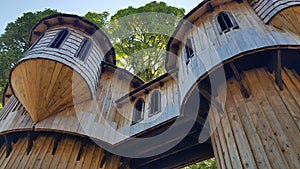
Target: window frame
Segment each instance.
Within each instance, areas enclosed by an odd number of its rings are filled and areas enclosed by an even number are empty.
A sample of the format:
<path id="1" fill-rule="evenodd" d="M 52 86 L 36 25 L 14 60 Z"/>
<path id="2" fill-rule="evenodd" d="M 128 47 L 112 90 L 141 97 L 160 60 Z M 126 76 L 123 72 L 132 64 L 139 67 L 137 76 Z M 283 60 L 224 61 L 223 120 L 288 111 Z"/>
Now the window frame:
<path id="1" fill-rule="evenodd" d="M 134 104 L 132 118 L 131 126 L 132 125 L 136 124 L 142 121 L 143 119 L 144 121 L 144 113 L 145 107 L 145 103 L 144 99 L 140 98 L 136 100 Z M 139 110 L 136 108 L 138 103 L 139 103 L 140 100 L 141 102 L 142 110 Z M 140 118 L 139 119 L 135 118 L 138 116 L 135 116 L 139 113 L 140 114 Z"/>
<path id="2" fill-rule="evenodd" d="M 70 33 L 70 31 L 66 28 L 64 29 L 63 29 L 56 33 L 55 37 L 53 38 L 51 42 L 50 42 L 48 47 L 53 48 L 59 49 L 66 40 Z"/>
<path id="3" fill-rule="evenodd" d="M 76 51 L 75 56 L 77 58 L 84 62 L 86 61 L 88 57 L 87 56 L 89 52 L 92 48 L 93 45 L 90 38 L 85 38 L 85 40 L 84 38 L 80 44 L 79 49 Z"/>
<path id="4" fill-rule="evenodd" d="M 27 52 L 32 50 L 40 41 L 45 35 L 45 33 L 42 33 L 36 41 L 31 45 L 27 51 Z"/>
<path id="5" fill-rule="evenodd" d="M 161 92 L 158 90 L 154 90 L 151 95 L 150 100 L 150 111 L 148 115 L 148 117 L 152 117 L 152 116 L 157 114 L 161 112 Z M 157 106 L 153 107 L 154 106 L 153 103 L 154 102 L 156 101 L 157 99 Z M 157 98 L 154 98 L 156 94 Z"/>
<path id="6" fill-rule="evenodd" d="M 185 48 L 185 61 L 187 65 L 189 63 L 191 58 L 193 58 L 195 54 L 194 52 L 191 38 L 187 38 L 184 48 Z"/>
<path id="7" fill-rule="evenodd" d="M 220 11 L 222 12 L 219 12 L 215 18 L 215 22 L 220 35 L 223 35 L 221 34 L 226 33 L 234 29 L 240 28 L 239 27 L 233 15 L 229 12 L 225 11 Z M 219 20 L 220 17 L 223 17 L 222 20 L 226 25 L 226 29 L 223 30 L 222 26 Z M 228 22 L 227 24 L 228 19 L 230 21 L 230 26 L 228 26 Z M 225 18 L 224 17 L 225 16 L 229 18 L 227 19 Z"/>

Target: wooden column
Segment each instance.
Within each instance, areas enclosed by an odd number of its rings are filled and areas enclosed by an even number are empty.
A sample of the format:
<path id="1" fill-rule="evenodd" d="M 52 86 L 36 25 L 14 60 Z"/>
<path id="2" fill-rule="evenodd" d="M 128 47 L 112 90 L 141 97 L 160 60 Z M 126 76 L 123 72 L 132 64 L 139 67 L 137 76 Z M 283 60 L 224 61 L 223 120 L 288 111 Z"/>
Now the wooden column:
<path id="1" fill-rule="evenodd" d="M 212 130 L 212 134 L 211 138 L 215 156 L 217 160 L 218 168 L 248 168 L 250 169 L 255 168 L 266 169 L 270 168 L 275 169 L 290 168 L 292 169 L 300 167 L 300 134 L 299 130 L 300 124 L 300 77 L 292 70 L 288 70 L 282 67 L 283 90 L 279 89 L 275 82 L 275 73 L 272 74 L 263 68 L 253 69 L 243 73 L 244 80 L 249 88 L 249 98 L 245 98 L 241 93 L 239 83 L 234 77 L 227 81 L 227 97 L 224 113 L 221 115 L 217 112 L 216 108 L 212 108 L 208 116 Z"/>

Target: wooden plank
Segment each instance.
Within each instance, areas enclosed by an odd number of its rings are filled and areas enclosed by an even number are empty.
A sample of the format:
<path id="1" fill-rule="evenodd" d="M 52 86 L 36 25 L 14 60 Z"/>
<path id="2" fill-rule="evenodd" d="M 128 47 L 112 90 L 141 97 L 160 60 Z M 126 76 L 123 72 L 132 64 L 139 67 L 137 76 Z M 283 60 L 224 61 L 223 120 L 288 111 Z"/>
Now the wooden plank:
<path id="1" fill-rule="evenodd" d="M 245 100 L 237 89 L 238 89 L 238 83 L 232 79 L 227 83 L 227 85 L 230 92 L 229 94 L 228 92 L 228 102 L 230 105 L 231 101 L 230 103 L 231 95 L 234 102 L 234 107 L 236 107 L 238 116 L 236 118 L 241 120 L 241 123 L 246 135 L 246 137 L 249 141 L 249 145 L 254 155 L 257 166 L 261 168 L 271 168 L 270 162 L 264 149 L 264 146 L 260 138 L 261 137 L 259 134 L 257 126 L 257 122 L 253 120 L 252 116 L 251 118 L 251 113 L 248 108 Z M 247 80 L 247 76 L 246 77 L 244 76 L 246 81 Z M 249 72 L 248 71 L 247 75 L 249 74 Z M 250 96 L 250 100 L 252 96 Z"/>
<path id="2" fill-rule="evenodd" d="M 266 83 L 271 83 L 262 78 L 264 73 L 264 69 L 259 69 L 259 71 L 255 71 L 245 74 L 245 76 L 250 76 L 248 82 L 252 92 L 256 97 L 250 100 L 246 102 L 248 109 L 257 128 L 257 132 L 261 138 L 262 143 L 265 147 L 264 149 L 270 161 L 272 161 L 271 166 L 277 168 L 287 167 L 287 162 L 282 153 L 280 149 L 280 145 L 277 138 L 282 136 L 276 133 L 280 132 L 280 126 L 276 127 L 279 131 L 274 129 L 274 125 L 276 122 L 274 118 L 270 119 L 274 114 L 272 107 L 275 107 L 265 97 L 271 94 L 264 94 L 264 91 L 267 91 L 271 89 L 262 89 Z"/>
<path id="3" fill-rule="evenodd" d="M 48 157 L 47 155 L 48 151 L 51 147 L 51 145 L 53 142 L 52 136 L 40 136 L 42 137 L 46 137 L 46 139 L 42 146 L 40 151 L 37 157 L 38 157 L 35 161 L 35 163 L 31 166 L 29 167 L 34 168 L 41 168 L 42 164 L 48 160 L 47 157 Z"/>

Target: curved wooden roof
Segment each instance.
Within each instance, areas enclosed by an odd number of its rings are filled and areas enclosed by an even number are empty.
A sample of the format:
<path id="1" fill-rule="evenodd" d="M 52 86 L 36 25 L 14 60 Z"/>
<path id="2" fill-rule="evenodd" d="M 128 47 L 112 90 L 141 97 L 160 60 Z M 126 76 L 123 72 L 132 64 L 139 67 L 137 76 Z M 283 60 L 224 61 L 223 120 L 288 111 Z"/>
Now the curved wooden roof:
<path id="1" fill-rule="evenodd" d="M 31 45 L 32 44 L 39 38 L 39 36 L 48 30 L 58 26 L 64 26 L 76 29 L 90 36 L 95 39 L 102 51 L 102 52 L 106 54 L 105 57 L 106 61 L 115 65 L 116 64 L 115 51 L 109 39 L 105 33 L 98 27 L 93 23 L 76 15 L 68 14 L 59 13 L 51 15 L 50 15 L 42 19 L 32 28 L 29 41 Z"/>

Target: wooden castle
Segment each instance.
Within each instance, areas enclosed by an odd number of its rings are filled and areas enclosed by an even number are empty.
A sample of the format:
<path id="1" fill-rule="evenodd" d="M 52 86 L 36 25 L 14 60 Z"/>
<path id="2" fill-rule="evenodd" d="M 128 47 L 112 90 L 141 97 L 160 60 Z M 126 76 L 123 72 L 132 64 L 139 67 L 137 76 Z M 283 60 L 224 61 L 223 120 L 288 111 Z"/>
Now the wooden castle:
<path id="1" fill-rule="evenodd" d="M 115 51 L 107 36 L 92 23 L 74 15 L 66 14 L 51 15 L 41 20 L 32 30 L 30 38 L 31 46 L 24 56 L 13 68 L 3 97 L 4 107 L 0 114 L 0 168 L 106 168 L 110 169 L 141 168 L 175 168 L 213 157 L 217 160 L 218 168 L 279 168 L 300 168 L 300 61 L 300 1 L 294 0 L 204 0 L 181 20 L 168 44 L 165 66 L 167 73 L 152 81 L 145 83 L 138 77 L 116 66 Z M 135 156 L 118 155 L 128 149 Z M 160 151 L 170 147 L 167 151 Z"/>

